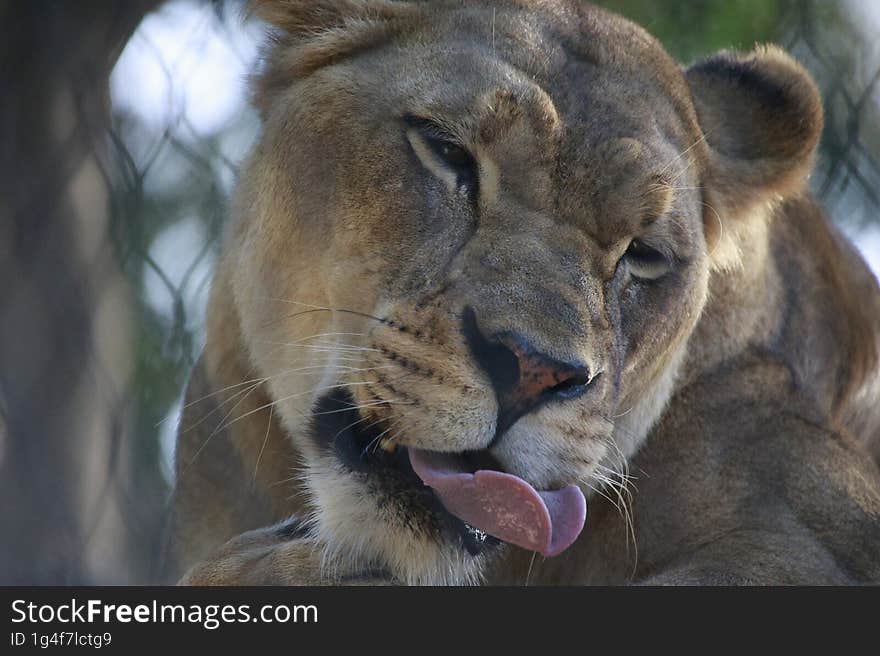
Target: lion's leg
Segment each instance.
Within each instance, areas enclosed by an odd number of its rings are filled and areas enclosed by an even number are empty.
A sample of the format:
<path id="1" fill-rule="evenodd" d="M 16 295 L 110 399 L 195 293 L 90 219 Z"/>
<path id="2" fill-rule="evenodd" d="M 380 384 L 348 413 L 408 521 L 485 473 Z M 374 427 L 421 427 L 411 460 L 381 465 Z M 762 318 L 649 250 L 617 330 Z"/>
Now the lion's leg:
<path id="1" fill-rule="evenodd" d="M 386 573 L 371 571 L 353 571 L 326 561 L 321 548 L 308 534 L 297 519 L 291 519 L 273 526 L 248 532 L 234 538 L 212 553 L 203 561 L 189 569 L 179 583 L 186 585 L 384 585 L 394 583 Z"/>

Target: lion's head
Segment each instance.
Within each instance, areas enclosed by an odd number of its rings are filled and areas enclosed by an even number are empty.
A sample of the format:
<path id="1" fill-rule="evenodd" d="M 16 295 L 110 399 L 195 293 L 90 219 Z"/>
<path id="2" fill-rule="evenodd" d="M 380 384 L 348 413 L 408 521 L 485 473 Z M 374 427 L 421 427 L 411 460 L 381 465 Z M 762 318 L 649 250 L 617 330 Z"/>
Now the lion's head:
<path id="1" fill-rule="evenodd" d="M 265 123 L 261 141 L 243 171 L 225 262 L 244 341 L 270 392 L 274 412 L 303 456 L 302 478 L 310 494 L 315 532 L 333 553 L 388 569 L 408 582 L 465 581 L 478 576 L 481 561 L 499 548 L 497 538 L 552 555 L 575 540 L 583 522 L 583 496 L 617 474 L 662 413 L 688 354 L 688 344 L 706 302 L 712 276 L 739 265 L 738 234 L 759 228 L 767 204 L 800 189 L 822 123 L 816 90 L 802 69 L 777 49 L 761 49 L 747 55 L 722 54 L 683 71 L 654 39 L 633 23 L 576 1 L 261 1 L 254 9 L 277 30 L 255 93 Z"/>

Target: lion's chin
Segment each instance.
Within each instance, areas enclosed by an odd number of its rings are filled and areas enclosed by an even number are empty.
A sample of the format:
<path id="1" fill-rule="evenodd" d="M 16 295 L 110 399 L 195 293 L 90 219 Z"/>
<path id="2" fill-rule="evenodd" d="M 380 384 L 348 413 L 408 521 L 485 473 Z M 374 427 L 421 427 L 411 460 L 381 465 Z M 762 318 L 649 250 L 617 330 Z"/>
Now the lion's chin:
<path id="1" fill-rule="evenodd" d="M 381 445 L 382 425 L 363 419 L 351 394 L 345 390 L 338 390 L 321 397 L 315 405 L 310 433 L 315 443 L 344 469 L 367 482 L 365 493 L 376 496 L 376 505 L 388 510 L 387 514 L 398 518 L 399 523 L 409 528 L 418 527 L 419 533 L 434 533 L 439 543 L 452 542 L 474 558 L 497 545 L 500 541 L 453 515 L 442 504 L 431 488 L 423 483 L 412 467 L 407 449 L 399 445 Z"/>
<path id="2" fill-rule="evenodd" d="M 381 439 L 386 433 L 381 422 L 367 422 L 361 416 L 350 394 L 344 391 L 328 394 L 319 399 L 314 412 L 313 437 L 351 472 L 368 477 L 371 489 L 379 495 L 393 497 L 399 512 L 412 517 L 423 516 L 435 524 L 438 531 L 454 538 L 467 553 L 475 556 L 501 541 L 549 556 L 555 556 L 573 544 L 583 528 L 586 516 L 586 503 L 582 491 L 573 484 L 557 490 L 537 491 L 523 479 L 503 471 L 499 463 L 485 450 L 455 454 L 410 449 Z"/>

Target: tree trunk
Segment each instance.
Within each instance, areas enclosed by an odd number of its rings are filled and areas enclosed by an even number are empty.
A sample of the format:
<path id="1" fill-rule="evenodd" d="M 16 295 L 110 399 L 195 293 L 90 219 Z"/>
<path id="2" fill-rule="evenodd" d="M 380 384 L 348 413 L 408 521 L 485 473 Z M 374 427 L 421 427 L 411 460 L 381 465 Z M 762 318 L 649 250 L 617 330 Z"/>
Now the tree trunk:
<path id="1" fill-rule="evenodd" d="M 119 52 L 145 13 L 160 0 L 114 2 L 33 0 L 0 3 L 0 280 L 0 507 L 0 584 L 70 584 L 135 581 L 140 575 L 130 564 L 125 520 L 111 490 L 125 434 L 124 389 L 130 361 L 125 289 L 108 236 L 110 186 L 106 171 L 110 118 L 108 78 Z"/>

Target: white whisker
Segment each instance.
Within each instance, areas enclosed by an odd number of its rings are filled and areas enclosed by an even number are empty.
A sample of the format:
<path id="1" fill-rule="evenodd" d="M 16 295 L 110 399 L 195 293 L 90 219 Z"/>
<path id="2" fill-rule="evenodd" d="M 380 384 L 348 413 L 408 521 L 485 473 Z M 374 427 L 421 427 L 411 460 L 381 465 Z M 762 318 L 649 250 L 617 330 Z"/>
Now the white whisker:
<path id="1" fill-rule="evenodd" d="M 255 466 L 253 476 L 253 483 L 256 483 L 258 469 L 269 437 L 272 421 L 274 407 L 269 407 L 269 416 L 265 435 Z"/>

